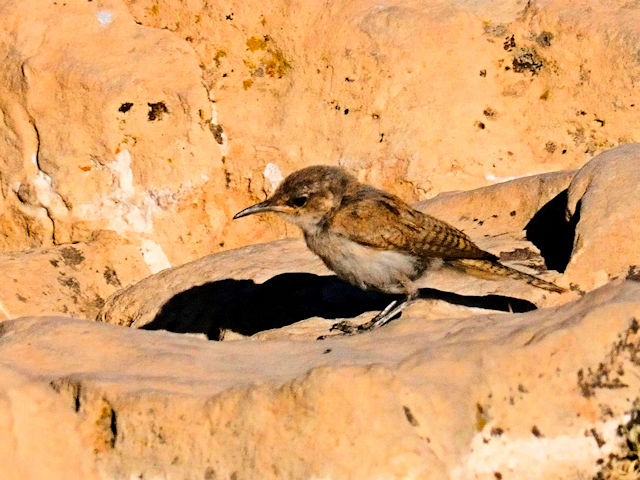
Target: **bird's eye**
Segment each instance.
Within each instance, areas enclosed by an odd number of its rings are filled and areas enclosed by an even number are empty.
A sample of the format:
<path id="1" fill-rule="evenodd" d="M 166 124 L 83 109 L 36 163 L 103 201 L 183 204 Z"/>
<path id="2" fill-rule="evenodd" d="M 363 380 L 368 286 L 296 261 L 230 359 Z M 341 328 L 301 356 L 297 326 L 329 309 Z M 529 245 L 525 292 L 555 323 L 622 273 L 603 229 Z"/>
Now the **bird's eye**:
<path id="1" fill-rule="evenodd" d="M 308 197 L 306 196 L 301 196 L 293 199 L 292 202 L 295 206 L 300 207 L 304 206 L 306 202 Z"/>

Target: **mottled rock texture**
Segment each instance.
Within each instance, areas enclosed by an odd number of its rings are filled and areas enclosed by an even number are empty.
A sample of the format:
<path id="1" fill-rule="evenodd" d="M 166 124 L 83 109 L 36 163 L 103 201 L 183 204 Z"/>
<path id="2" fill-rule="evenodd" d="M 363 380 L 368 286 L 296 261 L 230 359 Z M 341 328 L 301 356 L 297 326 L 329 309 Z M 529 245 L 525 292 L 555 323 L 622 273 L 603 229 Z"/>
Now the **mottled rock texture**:
<path id="1" fill-rule="evenodd" d="M 600 154 L 579 171 L 573 179 L 568 190 L 567 216 L 569 220 L 576 224 L 575 240 L 571 259 L 566 272 L 568 278 L 585 289 L 604 284 L 612 277 L 626 274 L 631 266 L 640 267 L 640 144 L 631 144 L 619 147 Z"/>
<path id="2" fill-rule="evenodd" d="M 211 132 L 212 105 L 202 79 L 197 56 L 185 41 L 166 31 L 137 25 L 121 1 L 94 1 L 44 2 L 30 0 L 22 2 L 0 1 L 0 30 L 4 32 L 0 45 L 2 89 L 0 93 L 0 160 L 2 164 L 0 218 L 3 226 L 0 247 L 6 251 L 88 240 L 94 230 L 109 229 L 138 243 L 142 249 L 149 250 L 149 265 L 155 271 L 192 257 L 200 249 L 210 251 L 226 219 L 220 198 L 225 195 L 220 149 Z"/>
<path id="3" fill-rule="evenodd" d="M 601 467 L 595 462 L 620 449 L 621 437 L 616 437 L 616 426 L 625 423 L 639 384 L 638 358 L 640 347 L 637 319 L 640 315 L 640 282 L 614 282 L 566 305 L 516 315 L 503 313 L 427 321 L 419 308 L 406 310 L 401 319 L 374 333 L 307 342 L 286 340 L 213 342 L 174 333 L 145 331 L 63 318 L 33 318 L 3 322 L 0 342 L 0 421 L 13 426 L 0 436 L 1 448 L 17 478 L 63 477 L 61 472 L 83 476 L 94 469 L 103 478 L 295 478 L 467 479 L 492 477 L 497 472 L 505 478 L 533 479 L 588 479 Z M 25 453 L 39 451 L 39 463 Z M 68 446 L 63 453 L 54 446 L 62 443 Z"/>
<path id="4" fill-rule="evenodd" d="M 457 0 L 422 3 L 408 0 L 382 5 L 371 1 L 294 2 L 137 0 L 55 1 L 0 1 L 0 75 L 3 87 L 0 91 L 0 249 L 7 251 L 87 240 L 94 229 L 111 229 L 139 244 L 154 272 L 218 250 L 295 233 L 272 217 L 252 225 L 229 222 L 233 212 L 269 194 L 281 177 L 300 167 L 316 163 L 340 164 L 354 171 L 360 179 L 388 189 L 414 202 L 444 191 L 474 188 L 511 177 L 578 167 L 595 154 L 616 145 L 640 140 L 637 117 L 639 9 L 633 2 L 581 0 L 472 2 Z"/>
<path id="5" fill-rule="evenodd" d="M 93 319 L 103 306 L 106 299 L 115 292 L 137 281 L 150 273 L 149 269 L 137 247 L 129 242 L 110 232 L 102 232 L 88 242 L 17 252 L 0 253 L 0 321 L 25 316 L 50 315 L 63 315 L 83 319 Z"/>
<path id="6" fill-rule="evenodd" d="M 617 479 L 638 476 L 640 359 L 640 157 L 638 111 L 640 5 L 629 0 L 521 0 L 351 1 L 65 0 L 0 0 L 0 478 L 5 479 L 369 479 Z M 231 222 L 232 214 L 270 194 L 284 175 L 316 162 L 346 167 L 363 181 L 388 190 L 460 228 L 502 261 L 568 288 L 556 295 L 511 280 L 492 281 L 437 273 L 425 279 L 420 299 L 384 328 L 361 335 L 340 336 L 330 329 L 337 319 L 365 322 L 391 298 L 339 282 L 297 238 L 297 230 L 268 215 Z"/>

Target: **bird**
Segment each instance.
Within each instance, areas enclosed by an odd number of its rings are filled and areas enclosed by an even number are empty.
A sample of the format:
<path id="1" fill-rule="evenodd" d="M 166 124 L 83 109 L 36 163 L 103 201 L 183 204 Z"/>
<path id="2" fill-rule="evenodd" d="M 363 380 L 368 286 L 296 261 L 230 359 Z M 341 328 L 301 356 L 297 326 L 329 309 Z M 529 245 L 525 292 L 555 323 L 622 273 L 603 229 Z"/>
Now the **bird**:
<path id="1" fill-rule="evenodd" d="M 267 200 L 248 207 L 235 214 L 233 219 L 270 211 L 300 228 L 309 249 L 315 254 L 341 279 L 362 289 L 404 295 L 404 301 L 395 300 L 365 324 L 356 326 L 347 321 L 336 323 L 334 328 L 345 333 L 353 333 L 380 327 L 388 322 L 419 297 L 419 289 L 416 282 L 430 271 L 446 267 L 484 278 L 506 277 L 526 282 L 535 287 L 558 293 L 563 292 L 563 288 L 534 276 L 501 264 L 496 256 L 480 248 L 462 231 L 444 221 L 415 209 L 395 195 L 360 182 L 342 167 L 315 165 L 298 170 L 287 176 Z"/>

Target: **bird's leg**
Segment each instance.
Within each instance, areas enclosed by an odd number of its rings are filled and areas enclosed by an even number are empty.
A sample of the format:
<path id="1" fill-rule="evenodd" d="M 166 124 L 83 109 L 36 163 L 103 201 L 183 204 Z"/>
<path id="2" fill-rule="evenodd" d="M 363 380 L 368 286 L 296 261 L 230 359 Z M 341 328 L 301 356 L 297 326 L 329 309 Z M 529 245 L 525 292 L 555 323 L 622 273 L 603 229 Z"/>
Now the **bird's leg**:
<path id="1" fill-rule="evenodd" d="M 413 302 L 419 295 L 418 289 L 407 279 L 403 283 L 406 293 L 407 291 L 405 300 L 398 304 L 394 301 L 368 322 L 359 326 L 357 330 L 362 331 L 369 330 L 383 326 L 391 320 Z"/>
<path id="2" fill-rule="evenodd" d="M 356 333 L 361 330 L 364 325 L 368 325 L 375 320 L 380 318 L 390 311 L 397 304 L 397 300 L 393 300 L 392 302 L 374 317 L 374 319 L 362 325 L 357 325 L 352 322 L 345 320 L 336 323 L 330 328 L 330 332 L 331 331 L 337 330 L 345 334 L 352 334 Z"/>
<path id="3" fill-rule="evenodd" d="M 380 327 L 386 324 L 413 302 L 415 295 L 407 295 L 406 299 L 398 304 L 395 300 L 382 311 L 370 320 L 370 321 L 358 326 L 358 331 L 365 331 Z"/>
<path id="4" fill-rule="evenodd" d="M 358 332 L 359 326 L 356 324 L 348 320 L 343 320 L 333 324 L 329 330 L 331 332 L 336 331 L 340 332 L 344 334 L 350 335 L 354 334 Z"/>
<path id="5" fill-rule="evenodd" d="M 394 311 L 398 308 L 397 307 L 402 305 L 406 302 L 404 301 L 398 305 L 398 300 L 394 300 L 377 314 L 368 322 L 367 322 L 359 327 L 363 328 L 367 328 L 365 329 L 373 328 L 373 325 L 380 321 L 380 320 L 385 319 L 389 312 Z"/>
<path id="6" fill-rule="evenodd" d="M 369 321 L 360 325 L 356 325 L 348 321 L 339 322 L 333 325 L 330 330 L 338 330 L 345 334 L 353 334 L 359 332 L 367 331 L 384 325 L 405 309 L 408 306 L 418 297 L 418 290 L 411 285 L 408 281 L 405 285 L 407 292 L 406 298 L 400 303 L 396 300 L 393 301 L 386 307 Z"/>

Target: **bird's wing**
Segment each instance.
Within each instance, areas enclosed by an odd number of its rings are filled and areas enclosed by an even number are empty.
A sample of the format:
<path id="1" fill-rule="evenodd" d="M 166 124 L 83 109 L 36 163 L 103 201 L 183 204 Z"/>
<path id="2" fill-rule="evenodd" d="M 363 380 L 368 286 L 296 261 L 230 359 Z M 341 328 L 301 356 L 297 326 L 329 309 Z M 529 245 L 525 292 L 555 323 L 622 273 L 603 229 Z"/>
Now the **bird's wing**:
<path id="1" fill-rule="evenodd" d="M 342 204 L 327 220 L 327 226 L 332 232 L 343 236 L 355 242 L 376 248 L 403 251 L 424 258 L 434 257 L 445 258 L 495 259 L 495 256 L 477 247 L 469 237 L 461 231 L 445 222 L 413 209 L 399 198 L 382 191 L 369 187 L 344 198 Z"/>

